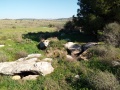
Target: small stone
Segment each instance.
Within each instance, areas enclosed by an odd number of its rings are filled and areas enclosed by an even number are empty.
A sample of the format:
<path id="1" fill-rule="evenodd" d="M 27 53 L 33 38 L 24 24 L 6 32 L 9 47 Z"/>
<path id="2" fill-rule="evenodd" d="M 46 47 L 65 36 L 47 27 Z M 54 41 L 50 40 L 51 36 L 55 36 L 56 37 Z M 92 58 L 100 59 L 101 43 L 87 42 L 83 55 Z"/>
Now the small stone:
<path id="1" fill-rule="evenodd" d="M 22 80 L 36 80 L 39 75 L 29 75 L 24 77 L 23 76 Z"/>
<path id="2" fill-rule="evenodd" d="M 0 47 L 4 47 L 6 45 L 0 45 Z"/>
<path id="3" fill-rule="evenodd" d="M 75 75 L 76 80 L 77 79 L 80 79 L 80 76 L 79 75 Z"/>
<path id="4" fill-rule="evenodd" d="M 12 76 L 12 79 L 15 80 L 20 80 L 22 78 L 18 75 L 14 75 L 16 76 Z"/>
<path id="5" fill-rule="evenodd" d="M 120 66 L 120 62 L 116 61 L 112 61 L 112 65 L 115 66 Z"/>

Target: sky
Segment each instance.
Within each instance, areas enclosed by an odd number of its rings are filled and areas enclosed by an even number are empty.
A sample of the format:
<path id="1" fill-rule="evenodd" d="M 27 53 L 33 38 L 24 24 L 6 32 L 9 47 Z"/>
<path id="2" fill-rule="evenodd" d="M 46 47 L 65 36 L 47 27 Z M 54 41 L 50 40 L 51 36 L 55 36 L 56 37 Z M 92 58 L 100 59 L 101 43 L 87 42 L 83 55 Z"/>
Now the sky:
<path id="1" fill-rule="evenodd" d="M 77 4 L 77 1 L 79 0 L 0 0 L 0 19 L 14 19 L 27 18 L 44 19 L 52 19 L 63 18 L 67 18 L 72 17 L 72 16 L 77 14 L 77 9 L 79 8 Z"/>

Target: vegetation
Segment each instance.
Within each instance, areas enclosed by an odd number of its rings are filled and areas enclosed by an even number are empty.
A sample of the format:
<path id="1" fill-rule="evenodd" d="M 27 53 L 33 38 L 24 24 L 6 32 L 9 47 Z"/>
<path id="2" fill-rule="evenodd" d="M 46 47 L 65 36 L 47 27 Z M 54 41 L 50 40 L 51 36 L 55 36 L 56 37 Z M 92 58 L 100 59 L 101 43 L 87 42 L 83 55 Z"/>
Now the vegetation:
<path id="1" fill-rule="evenodd" d="M 77 13 L 77 17 L 73 19 L 73 23 L 74 21 L 76 25 L 82 27 L 83 27 L 83 31 L 87 33 L 98 35 L 99 30 L 100 31 L 101 31 L 105 30 L 102 28 L 107 24 L 113 22 L 115 22 L 120 23 L 120 0 L 89 0 L 91 1 L 87 0 L 78 0 L 78 3 L 77 3 L 80 8 L 79 8 Z"/>
<path id="2" fill-rule="evenodd" d="M 49 27 L 49 23 L 46 27 L 36 25 L 28 27 L 27 24 L 26 20 L 22 20 L 20 25 L 21 27 L 14 25 L 17 28 L 9 27 L 4 27 L 8 22 L 4 22 L 4 24 L 2 28 L 2 24 L 1 22 L 0 37 L 0 44 L 6 46 L 0 48 L 0 61 L 2 62 L 9 61 L 13 61 L 26 56 L 27 55 L 33 53 L 41 53 L 43 57 L 50 57 L 54 59 L 52 63 L 53 67 L 55 68 L 54 72 L 48 75 L 44 76 L 39 76 L 37 80 L 34 81 L 14 80 L 11 79 L 11 76 L 0 76 L 0 90 L 96 90 L 94 89 L 103 90 L 115 90 L 119 89 L 120 85 L 119 83 L 120 77 L 119 72 L 120 74 L 120 70 L 119 66 L 117 67 L 113 67 L 111 62 L 113 61 L 120 60 L 120 49 L 113 46 L 107 45 L 101 45 L 97 47 L 94 47 L 90 49 L 88 54 L 89 58 L 89 61 L 82 61 L 84 60 L 78 61 L 69 61 L 65 59 L 66 51 L 63 46 L 67 41 L 67 37 L 71 41 L 79 43 L 83 43 L 91 41 L 96 41 L 96 39 L 92 36 L 76 31 L 66 32 L 66 30 L 56 30 L 56 26 L 54 23 L 54 27 Z M 39 40 L 43 37 L 50 40 L 51 41 L 49 47 L 44 51 L 38 49 L 37 46 L 39 42 Z M 13 23 L 13 20 L 10 20 L 9 23 L 12 24 L 16 24 L 19 22 L 16 20 L 17 23 Z M 79 75 L 80 78 L 76 78 L 75 75 Z M 34 22 L 39 22 L 35 20 L 34 20 Z M 51 21 L 50 23 L 52 22 L 57 22 L 55 21 Z M 63 21 L 62 21 L 58 23 L 63 23 Z M 31 20 L 28 22 L 32 22 Z M 65 20 L 64 23 L 66 22 Z"/>
<path id="3" fill-rule="evenodd" d="M 120 25 L 119 24 L 114 22 L 115 23 L 111 23 L 105 26 L 103 36 L 103 40 L 107 43 L 112 45 L 116 47 L 120 47 Z"/>

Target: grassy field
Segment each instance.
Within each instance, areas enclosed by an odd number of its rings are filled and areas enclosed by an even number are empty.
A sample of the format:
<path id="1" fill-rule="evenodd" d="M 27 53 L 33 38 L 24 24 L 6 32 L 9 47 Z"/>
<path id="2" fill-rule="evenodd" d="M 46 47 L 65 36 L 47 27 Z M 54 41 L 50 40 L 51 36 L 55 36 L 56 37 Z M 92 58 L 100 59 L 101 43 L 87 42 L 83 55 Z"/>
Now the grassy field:
<path id="1" fill-rule="evenodd" d="M 114 60 L 116 60 L 120 59 L 120 49 L 109 46 L 105 46 L 105 45 L 93 48 L 90 49 L 90 56 L 89 61 L 82 61 L 84 60 L 69 62 L 71 61 L 67 61 L 64 57 L 64 53 L 65 49 L 64 50 L 63 44 L 67 43 L 66 39 L 70 39 L 72 41 L 79 43 L 85 43 L 91 41 L 95 41 L 94 37 L 82 34 L 83 33 L 70 33 L 63 36 L 60 35 L 62 34 L 58 32 L 58 27 L 63 27 L 66 21 L 67 20 L 0 20 L 0 45 L 5 45 L 5 47 L 1 47 L 0 50 L 0 62 L 11 61 L 17 60 L 19 58 L 24 57 L 29 54 L 34 53 L 41 53 L 45 58 L 46 56 L 46 52 L 42 51 L 37 48 L 38 42 L 39 44 L 40 35 L 44 34 L 46 38 L 52 40 L 49 47 L 48 48 L 51 52 L 55 50 L 56 49 L 58 53 L 56 54 L 58 55 L 52 55 L 53 60 L 52 64 L 55 69 L 55 71 L 49 75 L 43 76 L 39 76 L 39 78 L 38 79 L 34 81 L 14 80 L 11 79 L 11 76 L 0 76 L 0 90 L 119 90 L 120 86 L 119 84 L 120 78 L 120 68 L 118 67 L 113 67 L 110 62 Z M 79 75 L 79 79 L 75 78 L 75 75 Z M 50 24 L 54 26 L 50 27 Z"/>

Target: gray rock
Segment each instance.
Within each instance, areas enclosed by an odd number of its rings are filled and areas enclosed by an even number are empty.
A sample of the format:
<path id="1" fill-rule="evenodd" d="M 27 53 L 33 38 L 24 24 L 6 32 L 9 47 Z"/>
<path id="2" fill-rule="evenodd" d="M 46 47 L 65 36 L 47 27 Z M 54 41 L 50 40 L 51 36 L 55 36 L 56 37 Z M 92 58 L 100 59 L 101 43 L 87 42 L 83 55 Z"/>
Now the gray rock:
<path id="1" fill-rule="evenodd" d="M 73 56 L 74 57 L 78 57 L 79 56 L 87 50 L 87 49 L 92 47 L 93 46 L 98 45 L 98 43 L 92 42 L 87 43 L 82 45 L 76 44 L 78 43 L 69 42 L 64 45 L 67 50 L 68 54 Z"/>
<path id="2" fill-rule="evenodd" d="M 30 73 L 34 72 L 32 73 L 37 72 L 35 73 L 40 74 L 44 76 L 48 74 L 49 74 L 54 71 L 54 69 L 51 64 L 51 62 L 42 61 L 38 62 L 37 63 L 38 59 L 38 58 L 35 57 L 34 59 L 33 57 L 31 58 L 31 55 L 28 55 L 28 57 L 23 58 L 16 60 L 18 61 L 8 62 L 4 62 L 0 63 L 0 74 L 11 75 L 22 74 L 22 72 L 32 72 Z M 34 54 L 33 56 L 35 56 Z M 30 58 L 28 58 L 29 56 Z"/>
<path id="3" fill-rule="evenodd" d="M 77 44 L 78 43 L 69 42 L 64 45 L 67 50 L 68 54 L 74 56 L 75 56 L 81 52 L 82 50 L 81 49 L 81 45 Z"/>

